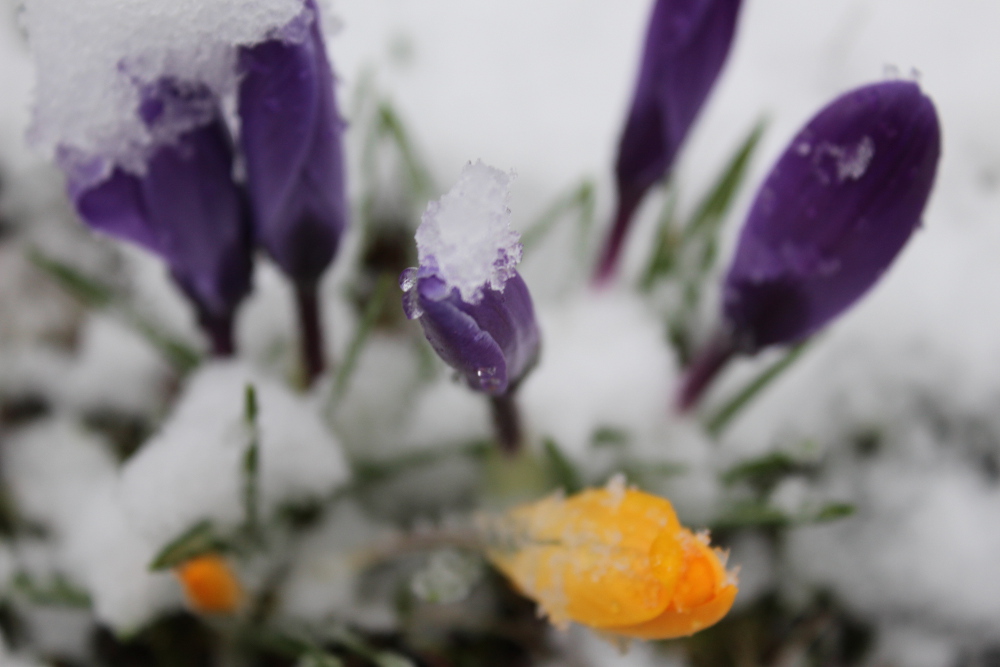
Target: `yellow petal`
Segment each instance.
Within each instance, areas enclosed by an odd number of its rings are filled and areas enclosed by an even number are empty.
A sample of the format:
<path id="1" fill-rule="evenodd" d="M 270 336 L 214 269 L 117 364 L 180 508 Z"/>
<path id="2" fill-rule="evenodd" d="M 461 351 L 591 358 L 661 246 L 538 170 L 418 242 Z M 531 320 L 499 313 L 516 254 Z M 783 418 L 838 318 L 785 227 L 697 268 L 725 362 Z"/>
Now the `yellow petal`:
<path id="1" fill-rule="evenodd" d="M 243 594 L 239 581 L 226 560 L 217 554 L 206 554 L 191 559 L 175 568 L 175 572 L 183 587 L 185 595 L 191 607 L 196 611 L 203 613 L 231 613 L 239 607 Z"/>
<path id="2" fill-rule="evenodd" d="M 687 636 L 712 625 L 724 617 L 731 607 L 738 591 L 734 576 L 726 571 L 723 562 L 723 556 L 708 545 L 707 536 L 695 535 L 683 528 L 672 542 L 679 544 L 684 557 L 682 571 L 676 585 L 673 597 L 666 611 L 652 620 L 626 627 L 606 628 L 611 632 L 625 636 L 644 639 L 664 639 Z"/>
<path id="3" fill-rule="evenodd" d="M 560 624 L 572 620 L 596 627 L 606 627 L 638 623 L 655 618 L 668 607 L 680 572 L 681 551 L 671 554 L 668 546 L 660 546 L 655 566 L 650 554 L 653 544 L 661 534 L 677 534 L 680 526 L 670 503 L 664 499 L 634 490 L 609 488 L 586 491 L 566 499 L 552 497 L 516 509 L 510 513 L 504 527 L 509 543 L 503 548 L 491 551 L 490 557 L 518 586 L 525 594 L 535 599 L 554 622 Z"/>

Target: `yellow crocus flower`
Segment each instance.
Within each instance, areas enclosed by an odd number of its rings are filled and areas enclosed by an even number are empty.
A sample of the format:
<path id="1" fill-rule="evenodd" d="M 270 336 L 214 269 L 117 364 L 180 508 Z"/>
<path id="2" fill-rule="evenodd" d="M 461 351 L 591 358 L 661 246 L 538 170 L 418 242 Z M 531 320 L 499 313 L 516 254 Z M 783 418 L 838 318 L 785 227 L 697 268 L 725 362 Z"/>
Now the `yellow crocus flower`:
<path id="1" fill-rule="evenodd" d="M 226 614 L 235 612 L 239 607 L 243 598 L 243 590 L 237 577 L 227 560 L 218 554 L 208 553 L 193 558 L 175 567 L 175 573 L 182 586 L 188 603 L 194 611 L 211 614 Z"/>
<path id="2" fill-rule="evenodd" d="M 730 609 L 737 592 L 736 573 L 725 569 L 726 554 L 710 546 L 707 533 L 693 533 L 680 525 L 670 501 L 626 486 L 620 479 L 601 489 L 591 489 L 566 498 L 557 494 L 486 520 L 489 559 L 527 596 L 535 600 L 553 623 L 563 626 L 572 620 L 614 635 L 644 639 L 663 639 L 690 635 L 719 621 Z"/>

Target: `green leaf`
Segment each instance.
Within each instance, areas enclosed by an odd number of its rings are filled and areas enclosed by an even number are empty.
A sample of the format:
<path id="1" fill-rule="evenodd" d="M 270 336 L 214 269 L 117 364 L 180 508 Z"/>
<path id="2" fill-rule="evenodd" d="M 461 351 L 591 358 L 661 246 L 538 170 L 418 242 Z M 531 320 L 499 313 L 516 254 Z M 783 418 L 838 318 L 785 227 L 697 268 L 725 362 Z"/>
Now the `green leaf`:
<path id="1" fill-rule="evenodd" d="M 856 511 L 853 505 L 840 502 L 829 503 L 816 510 L 806 509 L 794 514 L 789 514 L 765 502 L 759 501 L 746 501 L 735 505 L 712 523 L 712 530 L 729 530 L 743 528 L 781 528 L 827 522 L 850 516 Z"/>
<path id="2" fill-rule="evenodd" d="M 543 450 L 550 476 L 557 487 L 561 487 L 568 495 L 580 491 L 584 486 L 579 473 L 574 465 L 565 455 L 554 440 L 550 438 L 546 438 L 543 443 Z"/>
<path id="3" fill-rule="evenodd" d="M 577 212 L 579 217 L 581 245 L 584 243 L 593 224 L 596 207 L 596 192 L 594 184 L 590 179 L 584 179 L 579 185 L 567 194 L 560 197 L 551 205 L 532 223 L 527 226 L 521 236 L 521 243 L 526 253 L 538 245 L 557 225 L 562 220 L 570 219 L 570 214 Z"/>
<path id="4" fill-rule="evenodd" d="M 484 458 L 496 449 L 492 440 L 478 440 L 454 446 L 411 452 L 388 459 L 376 461 L 356 461 L 353 465 L 354 485 L 361 486 L 376 483 L 416 468 L 450 459 L 456 456 L 464 456 L 480 459 Z"/>
<path id="5" fill-rule="evenodd" d="M 835 520 L 853 515 L 856 510 L 854 505 L 847 503 L 829 503 L 813 515 L 811 522 L 818 523 Z"/>
<path id="6" fill-rule="evenodd" d="M 684 231 L 685 240 L 700 236 L 710 239 L 713 244 L 721 223 L 745 177 L 747 168 L 766 126 L 766 121 L 760 120 L 751 131 L 721 173 L 715 184 L 699 205 Z"/>
<path id="7" fill-rule="evenodd" d="M 620 428 L 612 426 L 598 426 L 591 435 L 591 447 L 611 447 L 616 448 L 628 446 L 630 439 L 629 434 L 624 430 Z"/>
<path id="8" fill-rule="evenodd" d="M 345 395 L 363 349 L 388 301 L 395 281 L 391 276 L 383 274 L 379 279 L 372 297 L 366 306 L 364 312 L 351 340 L 344 358 L 336 372 L 330 397 L 330 410 L 334 407 Z"/>
<path id="9" fill-rule="evenodd" d="M 773 489 L 776 484 L 789 475 L 801 473 L 809 471 L 811 467 L 804 463 L 783 452 L 775 452 L 743 462 L 731 468 L 722 475 L 721 479 L 728 487 L 744 481 L 762 493 L 766 493 Z"/>
<path id="10" fill-rule="evenodd" d="M 647 267 L 642 276 L 639 286 L 642 291 L 649 291 L 658 279 L 671 277 L 678 267 L 679 257 L 682 241 L 682 236 L 677 228 L 676 209 L 677 198 L 669 182 L 667 187 L 667 196 L 658 221 L 656 237 L 653 244 L 653 249 Z"/>
<path id="11" fill-rule="evenodd" d="M 340 658 L 322 651 L 316 650 L 307 653 L 298 659 L 295 667 L 343 667 L 344 663 Z"/>
<path id="12" fill-rule="evenodd" d="M 61 575 L 57 575 L 45 585 L 40 584 L 25 572 L 18 572 L 13 579 L 14 588 L 31 602 L 39 605 L 52 606 L 61 606 L 79 608 L 88 608 L 91 603 L 90 596 L 84 591 L 72 585 Z"/>
<path id="13" fill-rule="evenodd" d="M 672 201 L 668 199 L 654 251 L 649 266 L 640 283 L 640 289 L 649 290 L 658 279 L 669 277 L 676 281 L 677 303 L 667 315 L 668 337 L 682 365 L 686 365 L 691 359 L 693 334 L 697 327 L 703 291 L 717 260 L 721 227 L 746 175 L 751 158 L 764 131 L 765 123 L 760 120 L 732 156 L 683 229 L 679 231 L 673 219 Z"/>
<path id="14" fill-rule="evenodd" d="M 163 548 L 153 560 L 149 566 L 150 571 L 155 571 L 172 568 L 192 558 L 206 553 L 225 550 L 227 546 L 216 534 L 211 522 L 205 520 L 195 525 Z"/>
<path id="15" fill-rule="evenodd" d="M 810 340 L 806 340 L 793 346 L 777 361 L 765 369 L 728 400 L 724 401 L 721 407 L 711 412 L 704 422 L 706 430 L 714 437 L 719 437 L 732 420 L 746 407 L 766 388 L 798 360 L 809 346 Z"/>
<path id="16" fill-rule="evenodd" d="M 411 182 L 411 190 L 414 197 L 423 198 L 429 195 L 433 189 L 433 183 L 428 171 L 418 156 L 403 122 L 391 103 L 383 100 L 378 107 L 378 132 L 380 136 L 389 136 L 398 149 L 408 176 Z"/>
<path id="17" fill-rule="evenodd" d="M 56 282 L 67 292 L 87 307 L 98 309 L 110 306 L 116 299 L 115 292 L 112 287 L 86 275 L 69 265 L 48 257 L 36 249 L 28 250 L 28 258 L 34 266 L 46 274 Z"/>
<path id="18" fill-rule="evenodd" d="M 109 310 L 121 321 L 141 335 L 169 361 L 180 373 L 187 373 L 199 364 L 201 356 L 195 349 L 165 332 L 159 327 L 138 313 L 126 303 L 126 299 L 111 286 L 85 274 L 73 267 L 56 259 L 47 256 L 37 249 L 31 249 L 28 254 L 29 260 L 40 270 L 51 278 L 85 307 L 97 310 Z"/>
<path id="19" fill-rule="evenodd" d="M 245 401 L 244 418 L 249 434 L 249 441 L 243 457 L 242 473 L 243 479 L 243 496 L 245 531 L 251 536 L 257 536 L 259 532 L 259 430 L 257 421 L 258 413 L 258 406 L 255 387 L 251 384 L 247 384 L 245 388 Z"/>

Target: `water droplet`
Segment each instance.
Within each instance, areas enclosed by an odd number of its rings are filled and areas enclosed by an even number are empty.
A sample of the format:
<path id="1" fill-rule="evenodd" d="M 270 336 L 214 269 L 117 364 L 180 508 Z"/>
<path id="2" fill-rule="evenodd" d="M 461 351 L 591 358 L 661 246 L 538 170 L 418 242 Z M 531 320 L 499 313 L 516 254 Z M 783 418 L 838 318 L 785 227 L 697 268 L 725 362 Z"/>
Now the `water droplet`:
<path id="1" fill-rule="evenodd" d="M 498 389 L 502 384 L 502 379 L 498 375 L 498 371 L 497 367 L 482 367 L 477 369 L 476 373 L 482 389 L 489 392 Z"/>
<path id="2" fill-rule="evenodd" d="M 404 312 L 407 318 L 411 320 L 416 319 L 422 316 L 424 312 L 419 302 L 419 291 L 410 289 L 403 294 L 402 304 Z"/>
<path id="3" fill-rule="evenodd" d="M 413 289 L 417 282 L 418 269 L 414 267 L 411 267 L 404 270 L 399 277 L 399 285 L 402 291 L 407 292 Z"/>

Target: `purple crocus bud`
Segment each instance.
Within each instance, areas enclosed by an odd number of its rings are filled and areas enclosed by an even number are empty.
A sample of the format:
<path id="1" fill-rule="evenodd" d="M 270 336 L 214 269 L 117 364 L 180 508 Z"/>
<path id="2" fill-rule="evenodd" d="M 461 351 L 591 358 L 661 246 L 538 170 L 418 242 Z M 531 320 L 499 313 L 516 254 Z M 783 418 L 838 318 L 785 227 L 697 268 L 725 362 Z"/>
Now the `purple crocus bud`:
<path id="1" fill-rule="evenodd" d="M 799 342 L 819 330 L 863 296 L 884 273 L 919 224 L 934 181 L 940 153 L 940 127 L 933 103 L 911 81 L 890 81 L 858 88 L 837 98 L 810 121 L 791 142 L 759 190 L 745 224 L 723 288 L 724 330 L 690 369 L 680 405 L 692 405 L 712 377 L 732 354 L 752 354 L 765 347 Z"/>
<path id="2" fill-rule="evenodd" d="M 239 88 L 240 142 L 246 165 L 247 186 L 252 207 L 255 237 L 296 285 L 314 285 L 335 256 L 347 219 L 341 137 L 343 126 L 335 99 L 334 80 L 319 25 L 319 14 L 313 1 L 307 0 L 306 10 L 274 38 L 240 52 L 239 61 L 243 75 Z"/>
<path id="3" fill-rule="evenodd" d="M 402 275 L 400 283 L 405 292 L 404 307 L 409 319 L 418 318 L 429 342 L 443 360 L 462 374 L 470 388 L 491 395 L 501 395 L 512 391 L 537 361 L 540 338 L 527 285 L 515 270 L 507 280 L 502 290 L 485 287 L 479 301 L 474 303 L 463 301 L 458 288 L 450 287 L 439 277 L 422 269 L 410 269 Z"/>
<path id="4" fill-rule="evenodd" d="M 299 320 L 304 384 L 309 387 L 326 367 L 317 284 L 334 257 L 347 221 L 341 136 L 343 127 L 335 99 L 334 80 L 319 25 L 319 13 L 313 0 L 306 0 L 304 11 L 273 38 L 255 46 L 240 50 L 239 61 L 243 76 L 239 88 L 240 141 L 246 165 L 247 183 L 256 238 L 294 283 Z"/>
<path id="5" fill-rule="evenodd" d="M 407 269 L 400 278 L 404 309 L 409 319 L 419 319 L 428 340 L 442 359 L 462 375 L 470 388 L 490 396 L 499 441 L 509 451 L 516 451 L 522 437 L 512 394 L 538 360 L 540 336 L 529 291 L 515 268 L 523 253 L 518 234 L 509 228 L 509 186 L 513 176 L 479 162 L 465 166 L 457 184 L 438 201 L 429 204 L 416 235 L 420 268 Z"/>
<path id="6" fill-rule="evenodd" d="M 233 149 L 231 140 L 212 94 L 202 87 L 163 80 L 145 91 L 139 112 L 152 134 L 169 137 L 149 154 L 144 173 L 136 174 L 117 166 L 108 168 L 100 159 L 82 163 L 65 150 L 60 161 L 68 175 L 68 192 L 80 216 L 94 229 L 140 245 L 164 258 L 172 275 L 195 305 L 200 324 L 210 337 L 215 355 L 232 354 L 232 318 L 237 305 L 251 289 L 252 251 L 249 224 L 241 194 L 232 177 Z"/>
<path id="7" fill-rule="evenodd" d="M 620 141 L 615 169 L 618 199 L 615 221 L 598 264 L 595 280 L 601 282 L 610 278 L 614 273 L 624 239 L 634 213 L 646 192 L 669 172 L 678 151 L 716 80 L 728 55 L 733 38 L 741 0 L 657 0 L 648 25 L 640 69 L 632 103 Z"/>

